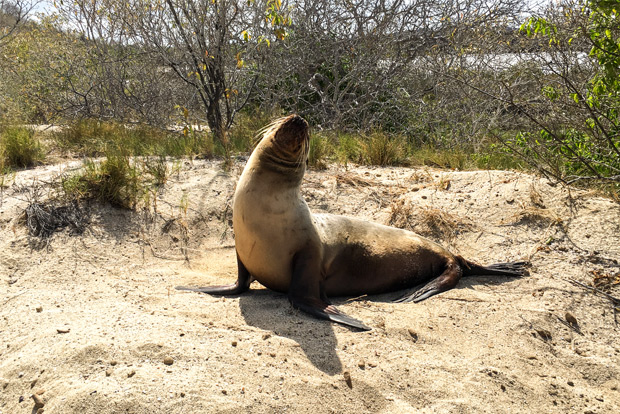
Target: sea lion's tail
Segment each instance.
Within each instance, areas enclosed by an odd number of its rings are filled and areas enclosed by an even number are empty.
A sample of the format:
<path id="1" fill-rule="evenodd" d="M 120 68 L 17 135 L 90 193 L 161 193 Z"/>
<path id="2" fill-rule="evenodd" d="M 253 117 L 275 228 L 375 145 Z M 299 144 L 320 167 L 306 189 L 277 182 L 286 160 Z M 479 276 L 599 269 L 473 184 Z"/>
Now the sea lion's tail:
<path id="1" fill-rule="evenodd" d="M 478 264 L 459 257 L 459 261 L 463 272 L 462 276 L 472 276 L 477 275 L 482 276 L 486 275 L 493 276 L 510 276 L 515 277 L 528 276 L 529 272 L 527 268 L 530 266 L 530 262 L 525 261 L 517 262 L 500 263 L 484 266 Z"/>

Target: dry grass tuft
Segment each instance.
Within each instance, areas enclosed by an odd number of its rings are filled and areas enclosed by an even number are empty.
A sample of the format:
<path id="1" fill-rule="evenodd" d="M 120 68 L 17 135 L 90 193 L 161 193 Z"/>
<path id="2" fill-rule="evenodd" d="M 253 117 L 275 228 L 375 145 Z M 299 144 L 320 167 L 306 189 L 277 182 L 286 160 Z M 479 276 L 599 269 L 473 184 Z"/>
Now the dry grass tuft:
<path id="1" fill-rule="evenodd" d="M 521 210 L 514 214 L 511 218 L 516 224 L 530 224 L 542 226 L 561 225 L 563 222 L 562 218 L 552 209 L 542 208 L 531 206 L 523 206 Z"/>
<path id="2" fill-rule="evenodd" d="M 438 190 L 443 191 L 448 191 L 451 185 L 451 181 L 450 179 L 446 179 L 442 174 L 439 179 L 434 182 L 434 187 Z"/>
<path id="3" fill-rule="evenodd" d="M 414 207 L 410 201 L 406 198 L 402 198 L 392 203 L 390 212 L 389 225 L 413 231 L 421 235 L 432 238 L 447 241 L 453 240 L 458 234 L 464 231 L 469 231 L 474 227 L 471 223 L 461 218 L 454 215 L 433 207 Z"/>
<path id="4" fill-rule="evenodd" d="M 423 169 L 417 169 L 409 176 L 408 180 L 412 182 L 421 183 L 429 183 L 429 184 L 435 181 L 435 177 L 434 179 L 433 174 L 429 169 L 425 168 Z"/>
<path id="5" fill-rule="evenodd" d="M 536 188 L 533 183 L 530 187 L 530 191 L 529 195 L 532 205 L 540 209 L 544 209 L 547 207 L 546 206 L 543 199 L 541 195 Z"/>
<path id="6" fill-rule="evenodd" d="M 348 173 L 338 173 L 335 177 L 338 185 L 346 185 L 354 187 L 367 187 L 372 185 L 372 182 L 369 180 L 367 180 L 356 174 Z"/>
<path id="7" fill-rule="evenodd" d="M 620 272 L 614 272 L 599 270 L 591 270 L 590 272 L 593 276 L 593 286 L 604 291 L 608 291 L 610 289 L 614 287 L 620 286 Z"/>

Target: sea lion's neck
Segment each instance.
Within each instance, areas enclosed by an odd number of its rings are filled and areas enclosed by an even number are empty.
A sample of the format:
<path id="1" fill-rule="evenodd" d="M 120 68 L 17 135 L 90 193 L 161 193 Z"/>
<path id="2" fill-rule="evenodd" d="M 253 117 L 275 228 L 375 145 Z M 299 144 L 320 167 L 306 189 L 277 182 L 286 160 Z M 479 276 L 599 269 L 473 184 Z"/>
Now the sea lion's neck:
<path id="1" fill-rule="evenodd" d="M 261 148 L 257 148 L 248 162 L 252 167 L 258 170 L 262 170 L 274 173 L 283 177 L 285 180 L 290 182 L 295 185 L 299 185 L 303 178 L 306 169 L 305 160 L 291 160 L 285 159 L 272 152 L 267 149 Z"/>

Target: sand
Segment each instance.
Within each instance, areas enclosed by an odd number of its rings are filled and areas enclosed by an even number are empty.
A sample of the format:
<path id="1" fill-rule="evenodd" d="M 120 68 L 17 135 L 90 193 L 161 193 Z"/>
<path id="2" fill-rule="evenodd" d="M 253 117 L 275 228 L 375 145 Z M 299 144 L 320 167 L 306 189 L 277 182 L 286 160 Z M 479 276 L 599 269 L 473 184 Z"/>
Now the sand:
<path id="1" fill-rule="evenodd" d="M 65 228 L 46 241 L 29 236 L 22 217 L 37 185 L 43 202 L 57 174 L 80 165 L 78 161 L 18 172 L 0 194 L 0 414 L 33 413 L 43 404 L 44 413 L 400 413 L 620 413 L 620 336 L 612 301 L 573 282 L 608 281 L 605 292 L 620 298 L 620 287 L 610 282 L 620 280 L 620 205 L 593 193 L 565 188 L 530 174 L 502 171 L 459 172 L 422 168 L 382 168 L 330 166 L 326 171 L 309 171 L 302 188 L 311 210 L 352 216 L 414 229 L 470 259 L 485 264 L 526 259 L 532 262 L 529 278 L 470 277 L 462 280 L 456 288 L 416 305 L 390 302 L 405 292 L 362 298 L 334 298 L 340 309 L 374 328 L 364 333 L 312 318 L 292 308 L 285 295 L 268 291 L 255 282 L 248 294 L 224 298 L 175 290 L 173 286 L 228 284 L 237 278 L 231 219 L 232 194 L 245 160 L 239 159 L 228 173 L 218 161 L 182 161 L 148 211 L 128 211 L 94 203 L 88 207 L 90 222 L 82 235 Z"/>

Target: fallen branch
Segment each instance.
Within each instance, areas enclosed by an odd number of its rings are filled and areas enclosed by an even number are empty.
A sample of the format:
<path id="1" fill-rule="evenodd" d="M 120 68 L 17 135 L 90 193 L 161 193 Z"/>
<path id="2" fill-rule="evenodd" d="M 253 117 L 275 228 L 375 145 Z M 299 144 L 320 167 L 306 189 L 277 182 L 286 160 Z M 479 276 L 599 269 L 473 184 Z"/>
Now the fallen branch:
<path id="1" fill-rule="evenodd" d="M 574 284 L 590 290 L 596 293 L 598 293 L 604 296 L 614 303 L 614 305 L 620 305 L 620 299 L 606 293 L 594 287 L 586 285 L 582 283 L 572 279 L 571 278 L 570 282 Z"/>
<path id="2" fill-rule="evenodd" d="M 620 306 L 620 299 L 606 293 L 594 287 L 586 285 L 580 282 L 571 279 L 570 282 L 574 284 L 587 289 L 604 296 L 612 302 L 612 307 L 614 315 L 614 321 L 615 325 L 618 325 L 617 315 L 620 309 L 616 306 Z"/>
<path id="3" fill-rule="evenodd" d="M 27 290 L 25 290 L 13 296 L 6 300 L 5 301 L 2 305 L 3 306 L 5 305 L 12 300 L 18 297 L 27 292 L 29 291 Z"/>

